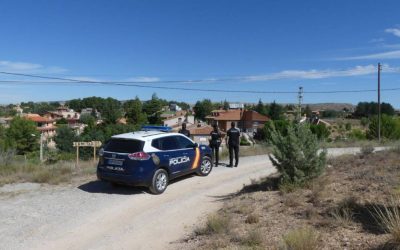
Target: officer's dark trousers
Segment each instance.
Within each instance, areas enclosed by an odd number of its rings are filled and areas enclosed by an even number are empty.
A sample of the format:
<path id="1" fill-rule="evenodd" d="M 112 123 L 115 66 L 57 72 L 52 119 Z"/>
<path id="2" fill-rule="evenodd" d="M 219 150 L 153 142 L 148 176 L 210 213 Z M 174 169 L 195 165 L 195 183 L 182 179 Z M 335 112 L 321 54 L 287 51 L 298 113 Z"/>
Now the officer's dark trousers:
<path id="1" fill-rule="evenodd" d="M 212 152 L 216 165 L 218 165 L 219 161 L 219 147 L 217 146 L 212 146 Z"/>
<path id="2" fill-rule="evenodd" d="M 235 155 L 235 163 L 236 167 L 238 165 L 239 157 L 239 145 L 229 145 L 229 155 L 230 163 L 231 167 L 233 164 L 233 152 Z"/>

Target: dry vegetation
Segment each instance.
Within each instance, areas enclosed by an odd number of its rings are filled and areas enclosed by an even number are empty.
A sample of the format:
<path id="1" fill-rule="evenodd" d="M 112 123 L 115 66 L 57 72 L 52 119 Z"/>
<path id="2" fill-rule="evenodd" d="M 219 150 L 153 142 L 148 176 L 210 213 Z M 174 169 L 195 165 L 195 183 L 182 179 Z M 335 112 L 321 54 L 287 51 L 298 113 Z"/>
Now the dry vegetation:
<path id="1" fill-rule="evenodd" d="M 49 165 L 45 164 L 31 163 L 25 163 L 5 165 L 0 167 L 0 186 L 10 183 L 27 182 L 43 183 L 54 184 L 67 183 L 77 179 L 93 177 L 96 171 L 95 163 L 91 162 L 81 162 L 79 168 L 76 167 L 74 162 L 70 161 L 60 161 L 56 163 Z"/>
<path id="2" fill-rule="evenodd" d="M 245 187 L 236 194 L 221 198 L 224 202 L 223 208 L 208 218 L 206 222 L 198 228 L 192 236 L 187 238 L 178 244 L 177 248 L 190 249 L 294 249 L 400 249 L 400 208 L 399 204 L 400 186 L 399 178 L 400 168 L 400 149 L 373 153 L 366 153 L 355 156 L 351 155 L 330 159 L 329 166 L 325 174 L 304 187 L 295 189 L 279 189 L 277 176 L 271 176 Z"/>

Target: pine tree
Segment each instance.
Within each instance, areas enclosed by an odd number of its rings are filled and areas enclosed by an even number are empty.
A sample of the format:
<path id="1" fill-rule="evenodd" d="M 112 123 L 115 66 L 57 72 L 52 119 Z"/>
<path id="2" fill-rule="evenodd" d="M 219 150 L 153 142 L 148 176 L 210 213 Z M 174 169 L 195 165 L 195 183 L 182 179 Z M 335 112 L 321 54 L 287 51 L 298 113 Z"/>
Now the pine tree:
<path id="1" fill-rule="evenodd" d="M 273 146 L 273 153 L 269 157 L 273 164 L 282 175 L 281 179 L 282 183 L 300 184 L 304 183 L 320 175 L 324 171 L 326 163 L 326 150 L 319 152 L 319 147 L 317 137 L 313 134 L 308 126 L 304 124 L 294 124 L 287 127 L 287 135 L 285 136 L 274 130 L 271 135 L 271 142 Z"/>

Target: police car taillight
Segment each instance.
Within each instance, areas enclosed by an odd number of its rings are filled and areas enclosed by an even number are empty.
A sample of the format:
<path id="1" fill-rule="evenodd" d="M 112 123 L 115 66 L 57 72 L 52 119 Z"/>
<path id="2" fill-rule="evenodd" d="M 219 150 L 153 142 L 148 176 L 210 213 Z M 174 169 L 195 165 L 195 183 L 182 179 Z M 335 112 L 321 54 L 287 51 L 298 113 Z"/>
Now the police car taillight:
<path id="1" fill-rule="evenodd" d="M 134 160 L 148 160 L 150 157 L 150 155 L 144 152 L 135 152 L 137 153 L 128 154 L 129 159 Z"/>

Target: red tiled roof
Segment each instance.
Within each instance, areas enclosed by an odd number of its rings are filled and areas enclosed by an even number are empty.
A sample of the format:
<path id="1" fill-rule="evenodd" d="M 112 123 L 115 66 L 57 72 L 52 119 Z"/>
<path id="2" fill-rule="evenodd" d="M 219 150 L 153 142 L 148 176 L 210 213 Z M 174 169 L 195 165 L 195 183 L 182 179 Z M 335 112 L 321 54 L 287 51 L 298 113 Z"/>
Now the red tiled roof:
<path id="1" fill-rule="evenodd" d="M 37 114 L 29 114 L 25 116 L 25 118 L 34 122 L 41 123 L 49 123 L 54 121 L 51 119 L 46 118 L 41 116 Z"/>
<path id="2" fill-rule="evenodd" d="M 207 126 L 198 127 L 194 127 L 187 129 L 189 130 L 191 135 L 209 135 L 213 129 L 212 127 L 207 125 Z M 220 131 L 224 136 L 225 132 L 221 131 Z"/>
<path id="3" fill-rule="evenodd" d="M 218 116 L 208 116 L 205 118 L 220 121 L 238 121 L 242 120 L 249 121 L 268 121 L 269 119 L 267 116 L 259 114 L 258 112 L 250 110 L 227 110 L 229 111 L 220 112 Z"/>
<path id="4" fill-rule="evenodd" d="M 265 122 L 269 120 L 269 117 L 266 116 L 259 113 L 255 111 L 247 110 L 248 111 L 244 111 L 244 113 L 242 119 L 246 121 L 263 121 Z"/>
<path id="5" fill-rule="evenodd" d="M 230 110 L 228 111 L 227 111 L 219 113 L 219 116 L 213 117 L 214 120 L 229 121 L 237 121 L 241 120 L 241 112 L 244 112 L 240 110 Z"/>

